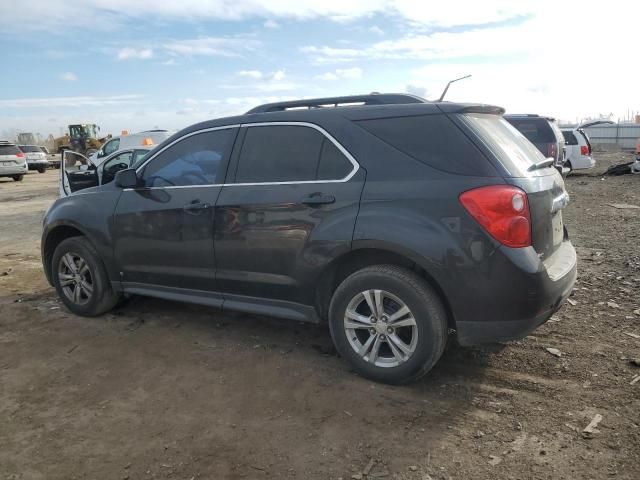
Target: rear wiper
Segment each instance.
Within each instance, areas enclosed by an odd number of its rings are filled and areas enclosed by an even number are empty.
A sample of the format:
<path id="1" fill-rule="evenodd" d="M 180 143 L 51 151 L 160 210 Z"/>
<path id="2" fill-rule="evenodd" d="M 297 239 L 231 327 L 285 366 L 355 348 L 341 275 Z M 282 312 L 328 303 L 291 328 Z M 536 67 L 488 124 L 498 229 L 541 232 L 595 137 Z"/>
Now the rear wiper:
<path id="1" fill-rule="evenodd" d="M 543 160 L 533 164 L 526 170 L 531 171 L 532 171 L 548 167 L 553 165 L 554 161 L 554 159 L 550 157 Z"/>

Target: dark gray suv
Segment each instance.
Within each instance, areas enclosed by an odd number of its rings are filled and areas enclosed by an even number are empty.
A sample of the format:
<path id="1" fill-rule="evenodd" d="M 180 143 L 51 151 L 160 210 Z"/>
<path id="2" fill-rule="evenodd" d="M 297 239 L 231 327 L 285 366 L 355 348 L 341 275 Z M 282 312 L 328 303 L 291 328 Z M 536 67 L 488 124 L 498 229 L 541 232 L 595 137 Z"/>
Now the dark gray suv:
<path id="1" fill-rule="evenodd" d="M 139 294 L 309 322 L 328 322 L 337 351 L 363 376 L 387 383 L 405 383 L 427 372 L 438 360 L 452 331 L 462 345 L 521 338 L 547 320 L 570 294 L 576 277 L 576 255 L 563 225 L 562 210 L 569 200 L 561 177 L 538 150 L 503 119 L 501 108 L 475 104 L 431 103 L 409 95 L 377 94 L 261 105 L 242 116 L 213 120 L 188 127 L 159 145 L 138 168 L 119 171 L 113 183 L 80 190 L 55 202 L 45 216 L 41 255 L 47 277 L 70 312 L 93 317 L 113 308 L 123 294 Z"/>

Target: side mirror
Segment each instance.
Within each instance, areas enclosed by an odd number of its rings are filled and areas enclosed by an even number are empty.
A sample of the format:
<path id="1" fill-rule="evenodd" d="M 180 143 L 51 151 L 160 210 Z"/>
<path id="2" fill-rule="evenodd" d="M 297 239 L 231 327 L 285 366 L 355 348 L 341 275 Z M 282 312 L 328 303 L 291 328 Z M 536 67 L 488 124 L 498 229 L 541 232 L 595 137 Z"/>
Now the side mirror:
<path id="1" fill-rule="evenodd" d="M 115 178 L 115 183 L 117 187 L 122 188 L 134 188 L 138 186 L 138 180 L 135 169 L 130 168 L 128 169 L 122 170 L 116 173 Z"/>

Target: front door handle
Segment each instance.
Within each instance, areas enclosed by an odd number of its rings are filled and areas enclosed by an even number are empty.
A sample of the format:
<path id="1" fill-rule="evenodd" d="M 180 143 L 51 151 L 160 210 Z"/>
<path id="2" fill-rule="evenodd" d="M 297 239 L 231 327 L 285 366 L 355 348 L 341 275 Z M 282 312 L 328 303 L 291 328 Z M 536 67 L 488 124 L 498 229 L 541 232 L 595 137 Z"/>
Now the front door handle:
<path id="1" fill-rule="evenodd" d="M 301 201 L 302 204 L 313 206 L 315 205 L 330 204 L 335 203 L 336 199 L 333 195 L 326 195 L 319 192 L 315 192 L 304 197 Z"/>
<path id="2" fill-rule="evenodd" d="M 184 206 L 183 209 L 186 213 L 193 214 L 193 215 L 197 214 L 201 211 L 210 208 L 210 204 L 201 202 L 195 201 Z"/>

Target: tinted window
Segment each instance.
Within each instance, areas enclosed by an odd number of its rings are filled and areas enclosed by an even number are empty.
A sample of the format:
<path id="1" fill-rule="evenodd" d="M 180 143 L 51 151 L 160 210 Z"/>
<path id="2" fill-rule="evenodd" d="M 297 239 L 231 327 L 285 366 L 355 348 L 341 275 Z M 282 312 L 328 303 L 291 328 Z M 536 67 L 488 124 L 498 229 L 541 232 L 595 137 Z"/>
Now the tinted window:
<path id="1" fill-rule="evenodd" d="M 131 168 L 136 168 L 141 165 L 144 159 L 151 150 L 147 150 L 141 149 L 139 150 L 135 150 L 133 153 L 133 158 L 131 162 Z"/>
<path id="2" fill-rule="evenodd" d="M 566 144 L 567 145 L 571 146 L 572 145 L 578 145 L 578 141 L 574 134 L 570 131 L 562 131 Z"/>
<path id="3" fill-rule="evenodd" d="M 20 151 L 17 146 L 13 145 L 0 145 L 0 155 L 15 155 L 19 153 L 20 153 Z"/>
<path id="4" fill-rule="evenodd" d="M 459 116 L 483 141 L 512 176 L 521 176 L 542 175 L 547 173 L 541 169 L 528 172 L 528 168 L 533 164 L 544 161 L 544 157 L 536 147 L 520 132 L 500 116 L 487 114 L 474 113 Z"/>
<path id="5" fill-rule="evenodd" d="M 151 160 L 145 169 L 143 175 L 144 185 L 148 187 L 202 185 L 214 184 L 223 180 L 218 177 L 220 164 L 227 157 L 236 132 L 234 128 L 201 133 L 187 137 L 168 148 Z"/>
<path id="6" fill-rule="evenodd" d="M 427 115 L 423 116 L 402 117 L 368 120 L 357 122 L 363 127 L 377 137 L 411 157 L 437 169 L 457 174 L 472 175 L 495 175 L 493 168 L 482 154 L 456 125 L 444 115 Z"/>
<path id="7" fill-rule="evenodd" d="M 36 146 L 26 145 L 24 145 L 19 147 L 24 153 L 32 153 L 34 152 L 41 153 L 41 151 L 40 147 Z"/>
<path id="8" fill-rule="evenodd" d="M 505 117 L 509 123 L 510 123 L 515 127 L 528 139 L 533 143 L 553 143 L 557 141 L 553 131 L 546 119 L 542 118 L 515 118 Z"/>
<path id="9" fill-rule="evenodd" d="M 315 180 L 322 145 L 325 137 L 318 131 L 312 128 L 301 126 L 263 126 L 248 128 L 242 148 L 236 175 L 236 183 L 248 183 Z"/>
<path id="10" fill-rule="evenodd" d="M 330 139 L 325 138 L 322 145 L 320 158 L 316 178 L 318 180 L 338 180 L 346 177 L 353 169 L 353 165 Z"/>

